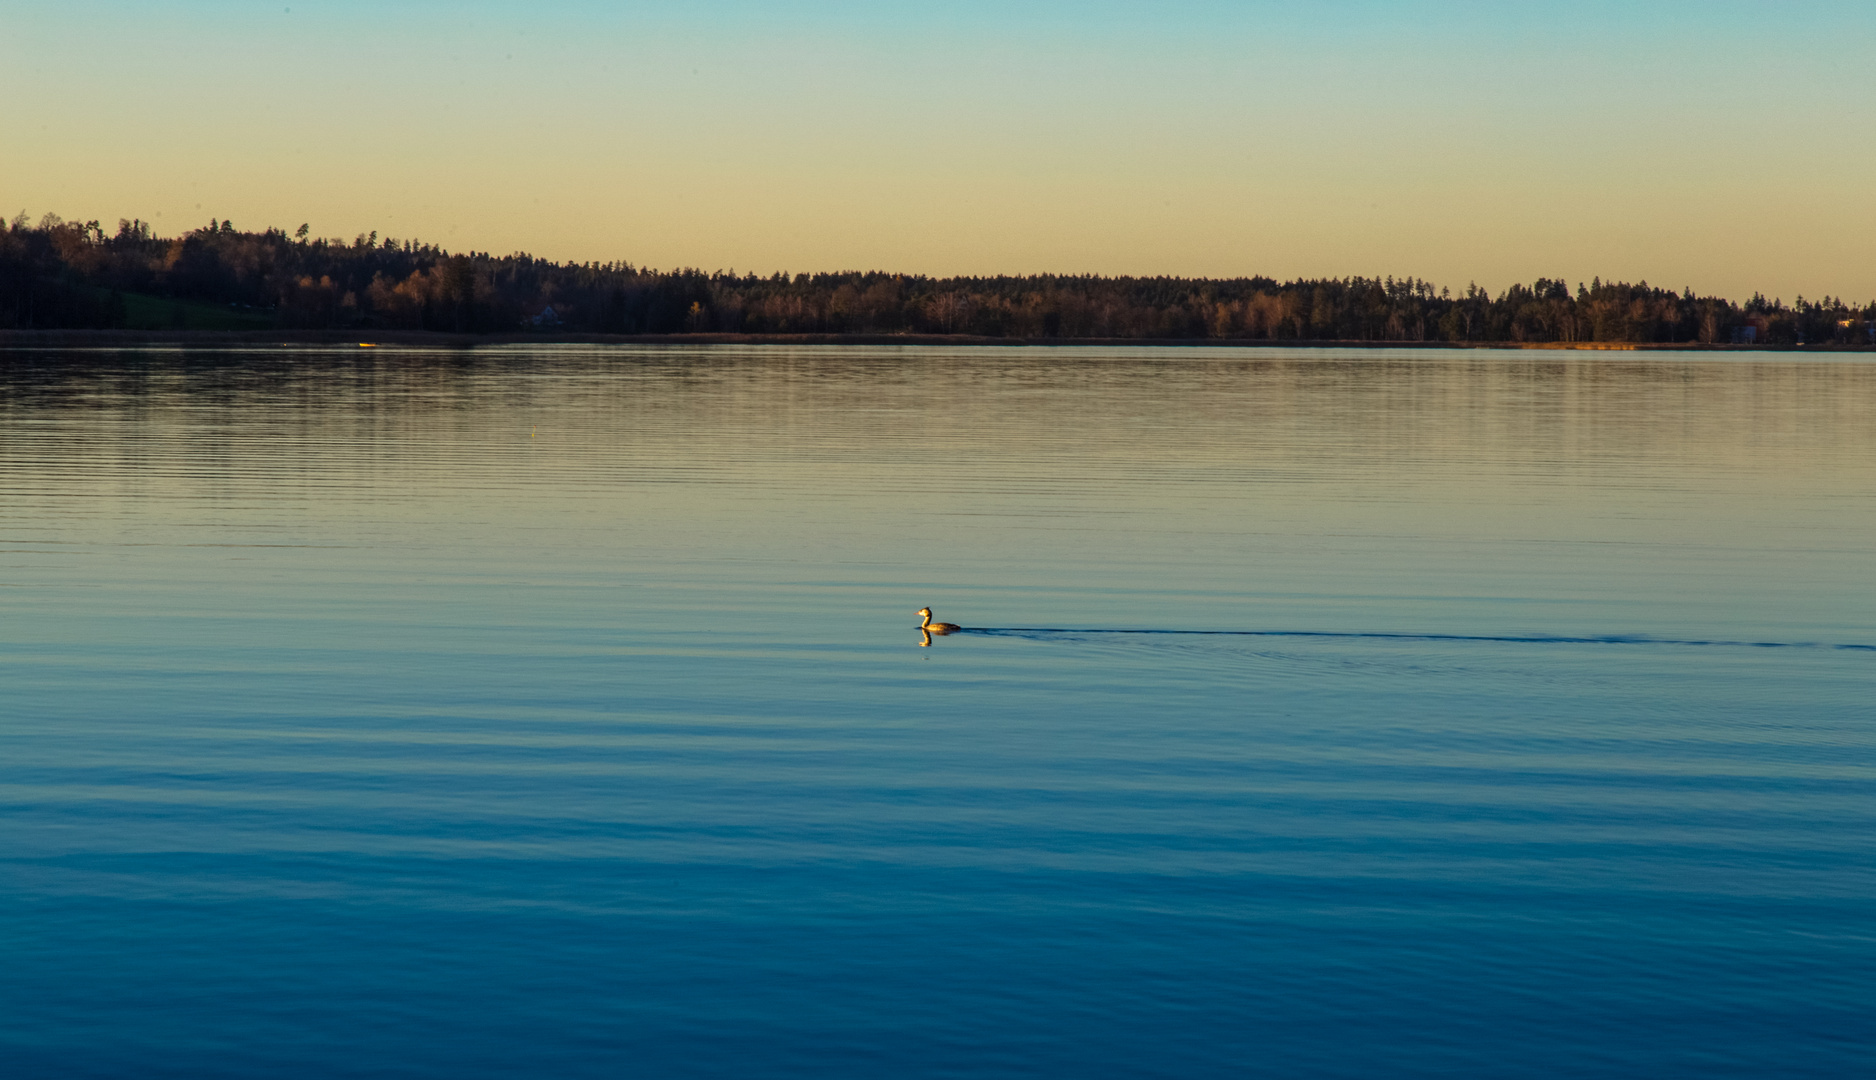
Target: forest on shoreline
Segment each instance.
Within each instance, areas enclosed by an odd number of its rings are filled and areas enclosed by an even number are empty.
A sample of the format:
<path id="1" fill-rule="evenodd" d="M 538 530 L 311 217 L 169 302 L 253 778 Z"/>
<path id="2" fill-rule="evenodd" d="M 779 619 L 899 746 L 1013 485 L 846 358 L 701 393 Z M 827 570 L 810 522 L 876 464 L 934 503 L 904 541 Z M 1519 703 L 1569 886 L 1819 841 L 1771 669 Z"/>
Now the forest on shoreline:
<path id="1" fill-rule="evenodd" d="M 1045 275 L 943 278 L 876 272 L 754 275 L 684 269 L 661 271 L 624 263 L 558 263 L 525 255 L 454 254 L 431 244 L 366 235 L 345 239 L 311 238 L 308 229 L 247 232 L 219 219 L 176 237 L 160 237 L 145 221 L 121 220 L 113 234 L 96 222 L 67 222 L 50 213 L 34 224 L 23 214 L 0 225 L 0 329 L 259 330 L 398 330 L 488 334 L 512 333 L 822 335 L 966 335 L 1001 338 L 1502 343 L 1723 343 L 1868 345 L 1876 342 L 1876 302 L 1853 306 L 1838 298 L 1736 301 L 1638 284 L 1540 279 L 1493 296 L 1473 285 L 1458 294 L 1411 277 L 1276 280 L 1265 277 L 1206 279 Z"/>

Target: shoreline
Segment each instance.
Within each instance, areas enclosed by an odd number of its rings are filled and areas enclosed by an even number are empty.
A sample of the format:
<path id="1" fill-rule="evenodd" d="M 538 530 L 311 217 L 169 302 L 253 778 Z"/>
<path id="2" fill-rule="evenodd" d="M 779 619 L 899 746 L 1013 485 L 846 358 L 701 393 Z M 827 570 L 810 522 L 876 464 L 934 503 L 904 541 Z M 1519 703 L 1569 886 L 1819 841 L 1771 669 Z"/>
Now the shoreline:
<path id="1" fill-rule="evenodd" d="M 222 345 L 419 346 L 437 348 L 468 348 L 491 345 L 653 345 L 1071 347 L 1316 348 L 1394 350 L 1409 349 L 1463 349 L 1525 351 L 1876 352 L 1876 345 L 1593 342 L 1468 342 L 1307 339 L 1134 338 L 1042 338 L 893 334 L 724 334 L 631 335 L 566 333 L 477 334 L 422 331 L 380 331 L 268 330 L 264 331 L 22 330 L 0 330 L 0 349 L 71 347 L 211 346 Z"/>

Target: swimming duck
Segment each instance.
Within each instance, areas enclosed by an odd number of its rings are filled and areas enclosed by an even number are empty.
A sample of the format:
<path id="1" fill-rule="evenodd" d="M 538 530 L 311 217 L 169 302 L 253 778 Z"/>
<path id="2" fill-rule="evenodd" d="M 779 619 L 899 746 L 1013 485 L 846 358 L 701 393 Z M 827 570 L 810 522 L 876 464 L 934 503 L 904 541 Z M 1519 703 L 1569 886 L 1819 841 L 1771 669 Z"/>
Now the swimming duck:
<path id="1" fill-rule="evenodd" d="M 956 624 L 931 621 L 932 613 L 930 607 L 919 609 L 918 614 L 922 617 L 921 629 L 933 634 L 943 635 L 955 632 L 963 628 Z"/>

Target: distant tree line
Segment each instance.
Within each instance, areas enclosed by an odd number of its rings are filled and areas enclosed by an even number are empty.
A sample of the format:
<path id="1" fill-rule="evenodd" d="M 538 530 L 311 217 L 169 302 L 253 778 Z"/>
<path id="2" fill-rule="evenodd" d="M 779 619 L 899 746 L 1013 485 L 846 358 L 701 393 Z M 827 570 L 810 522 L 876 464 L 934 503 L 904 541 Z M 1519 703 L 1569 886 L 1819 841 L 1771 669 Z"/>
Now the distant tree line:
<path id="1" fill-rule="evenodd" d="M 49 215 L 32 224 L 23 214 L 0 226 L 0 328 L 107 328 L 149 324 L 149 312 L 197 310 L 208 304 L 238 313 L 246 325 L 312 329 L 414 329 L 477 333 L 566 331 L 611 334 L 947 334 L 1027 338 L 1203 339 L 1324 341 L 1868 343 L 1876 339 L 1876 303 L 1854 307 L 1835 297 L 1787 304 L 1758 295 L 1742 303 L 1637 284 L 1596 281 L 1573 289 L 1558 279 L 1515 285 L 1495 297 L 1473 285 L 1456 294 L 1417 279 L 1203 279 L 1037 275 L 945 279 L 877 272 L 754 275 L 684 269 L 660 271 L 623 263 L 557 263 L 525 255 L 456 254 L 416 241 L 361 235 L 350 241 L 308 237 L 309 229 L 245 232 L 222 220 L 168 239 L 140 220 L 121 220 L 114 231 Z"/>

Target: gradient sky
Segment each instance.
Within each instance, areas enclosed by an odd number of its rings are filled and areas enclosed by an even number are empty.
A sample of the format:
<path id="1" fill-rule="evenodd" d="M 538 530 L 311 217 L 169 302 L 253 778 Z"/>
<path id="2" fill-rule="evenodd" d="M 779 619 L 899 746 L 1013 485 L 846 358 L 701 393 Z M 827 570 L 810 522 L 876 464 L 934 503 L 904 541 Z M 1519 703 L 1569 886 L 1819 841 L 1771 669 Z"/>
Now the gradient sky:
<path id="1" fill-rule="evenodd" d="M 346 237 L 372 229 L 465 250 L 766 272 L 874 268 L 923 273 L 1082 272 L 1224 276 L 1413 275 L 1451 286 L 1599 275 L 1732 295 L 1876 297 L 1876 6 L 1866 0 L 1482 2 L 937 0 L 919 5 L 731 0 L 670 4 L 580 2 L 0 0 L 0 207 L 81 219 L 142 216 L 170 234 L 217 217 Z"/>

